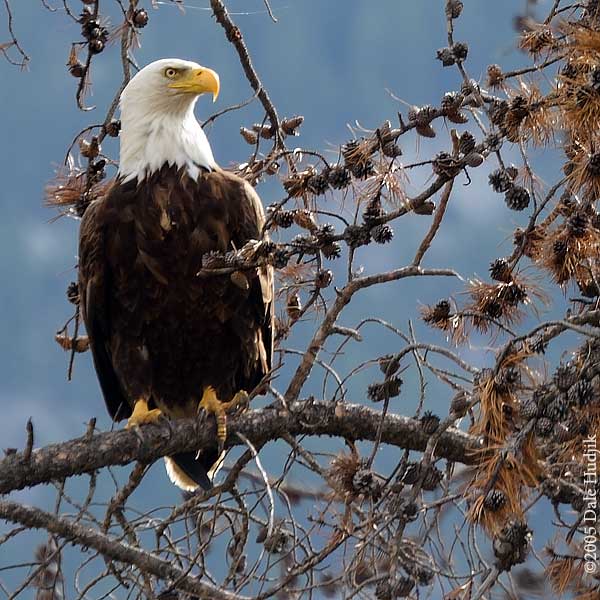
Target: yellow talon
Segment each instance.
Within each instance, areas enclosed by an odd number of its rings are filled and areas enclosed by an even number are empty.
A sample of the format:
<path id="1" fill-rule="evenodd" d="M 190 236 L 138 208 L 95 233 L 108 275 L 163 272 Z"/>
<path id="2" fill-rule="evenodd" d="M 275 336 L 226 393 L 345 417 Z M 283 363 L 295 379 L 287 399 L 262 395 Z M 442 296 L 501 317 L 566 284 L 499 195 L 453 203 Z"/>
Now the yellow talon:
<path id="1" fill-rule="evenodd" d="M 236 408 L 240 405 L 247 405 L 249 401 L 249 397 L 248 393 L 244 390 L 239 390 L 229 402 L 222 403 L 222 405 L 227 412 L 231 412 L 232 410 Z"/>
<path id="2" fill-rule="evenodd" d="M 204 390 L 202 398 L 199 404 L 199 409 L 203 408 L 206 412 L 216 414 L 222 410 L 222 403 L 218 399 L 215 391 L 212 386 L 207 386 Z"/>
<path id="3" fill-rule="evenodd" d="M 248 402 L 248 393 L 242 390 L 237 392 L 233 398 L 227 402 L 221 402 L 218 398 L 214 389 L 211 385 L 204 389 L 202 398 L 198 407 L 204 409 L 207 413 L 211 413 L 215 415 L 217 426 L 217 434 L 219 449 L 222 450 L 227 436 L 227 413 L 234 409 L 240 404 L 244 404 Z"/>
<path id="4" fill-rule="evenodd" d="M 156 422 L 163 413 L 158 409 L 148 409 L 148 402 L 144 399 L 140 399 L 136 401 L 133 412 L 128 421 L 125 427 L 127 429 L 144 424 Z"/>

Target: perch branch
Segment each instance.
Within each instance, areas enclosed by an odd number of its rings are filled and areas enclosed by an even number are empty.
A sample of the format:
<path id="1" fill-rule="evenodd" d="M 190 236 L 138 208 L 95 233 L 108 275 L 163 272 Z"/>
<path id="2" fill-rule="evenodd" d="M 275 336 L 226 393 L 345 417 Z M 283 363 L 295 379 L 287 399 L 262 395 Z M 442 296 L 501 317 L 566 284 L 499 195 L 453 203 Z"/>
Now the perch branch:
<path id="1" fill-rule="evenodd" d="M 135 461 L 148 464 L 162 457 L 182 452 L 196 451 L 214 445 L 216 437 L 214 421 L 209 424 L 202 418 L 158 423 L 138 430 L 119 430 L 80 438 L 34 450 L 27 462 L 22 452 L 11 454 L 0 461 L 0 494 L 95 471 L 110 465 L 125 465 Z M 269 408 L 250 410 L 228 422 L 228 446 L 241 444 L 238 432 L 258 446 L 284 435 L 325 435 L 354 440 L 376 440 L 381 419 L 381 413 L 365 406 L 309 400 L 292 403 L 289 410 Z M 423 432 L 418 420 L 396 414 L 388 414 L 383 421 L 381 442 L 411 450 L 422 451 L 427 447 L 429 436 Z M 478 448 L 477 439 L 456 429 L 450 429 L 440 439 L 434 452 L 438 457 L 471 465 L 476 459 L 473 453 Z"/>

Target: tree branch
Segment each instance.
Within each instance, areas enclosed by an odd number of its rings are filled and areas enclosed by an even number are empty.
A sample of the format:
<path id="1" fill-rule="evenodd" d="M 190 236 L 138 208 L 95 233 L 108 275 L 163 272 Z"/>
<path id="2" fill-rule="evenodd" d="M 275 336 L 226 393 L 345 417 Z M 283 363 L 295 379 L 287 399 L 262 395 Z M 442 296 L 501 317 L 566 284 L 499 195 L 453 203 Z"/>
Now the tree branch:
<path id="1" fill-rule="evenodd" d="M 0 518 L 23 525 L 28 528 L 43 529 L 57 536 L 82 546 L 94 549 L 107 558 L 138 567 L 143 572 L 148 573 L 162 580 L 172 583 L 174 587 L 199 597 L 214 600 L 241 600 L 245 598 L 203 583 L 196 577 L 185 572 L 168 561 L 162 559 L 155 555 L 92 529 L 51 514 L 36 508 L 8 501 L 0 501 Z"/>
<path id="2" fill-rule="evenodd" d="M 230 17 L 225 6 L 221 0 L 211 0 L 210 4 L 217 22 L 224 28 L 228 39 L 233 45 L 238 53 L 241 64 L 248 80 L 261 102 L 268 115 L 272 126 L 276 132 L 276 136 L 279 137 L 280 124 L 277 112 L 266 90 L 263 86 L 253 65 L 249 54 L 240 30 L 235 24 Z"/>
<path id="3" fill-rule="evenodd" d="M 121 430 L 83 437 L 45 447 L 32 452 L 29 460 L 21 453 L 10 454 L 0 462 L 0 494 L 77 475 L 89 473 L 110 465 L 125 465 L 135 461 L 151 463 L 159 458 L 181 452 L 197 451 L 215 444 L 216 435 L 214 422 L 201 418 L 162 422 L 135 430 Z M 381 419 L 381 413 L 366 406 L 309 400 L 292 403 L 289 410 L 269 408 L 250 410 L 237 417 L 229 419 L 227 446 L 241 445 L 238 432 L 257 445 L 280 438 L 282 434 L 299 435 L 335 436 L 342 439 L 375 441 Z M 383 422 L 381 442 L 411 450 L 424 451 L 430 436 L 424 433 L 419 421 L 402 415 L 387 414 Z M 477 461 L 474 452 L 479 448 L 477 438 L 456 429 L 450 429 L 440 439 L 434 452 L 438 457 L 465 464 L 472 464 Z"/>
<path id="4" fill-rule="evenodd" d="M 285 397 L 288 402 L 296 401 L 310 373 L 319 353 L 336 324 L 337 319 L 357 291 L 367 288 L 373 285 L 395 281 L 409 277 L 430 276 L 459 277 L 458 273 L 449 269 L 425 269 L 415 265 L 411 265 L 386 272 L 374 274 L 354 279 L 338 292 L 334 304 L 328 309 L 304 354 L 303 358 L 294 375 L 285 393 Z"/>
<path id="5" fill-rule="evenodd" d="M 12 39 L 10 43 L 6 44 L 0 44 L 0 50 L 4 55 L 8 62 L 23 69 L 26 68 L 30 59 L 20 44 L 15 34 L 13 27 L 13 17 L 10 5 L 8 0 L 4 0 L 4 4 L 8 20 L 8 29 Z M 6 51 L 11 46 L 15 47 L 23 59 L 19 62 L 13 61 L 9 56 Z"/>

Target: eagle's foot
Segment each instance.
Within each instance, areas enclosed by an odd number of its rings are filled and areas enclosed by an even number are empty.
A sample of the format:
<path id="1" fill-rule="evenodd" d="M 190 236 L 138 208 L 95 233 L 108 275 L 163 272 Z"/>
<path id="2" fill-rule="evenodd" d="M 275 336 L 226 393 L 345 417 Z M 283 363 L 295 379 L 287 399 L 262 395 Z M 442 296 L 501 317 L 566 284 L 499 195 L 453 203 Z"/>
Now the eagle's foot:
<path id="1" fill-rule="evenodd" d="M 238 391 L 230 401 L 226 402 L 221 402 L 218 398 L 214 389 L 211 385 L 204 389 L 202 398 L 198 406 L 207 412 L 215 415 L 217 426 L 218 452 L 222 452 L 227 435 L 227 412 L 230 412 L 241 404 L 247 404 L 249 397 L 247 392 L 243 391 Z"/>
<path id="2" fill-rule="evenodd" d="M 159 409 L 148 409 L 148 401 L 142 398 L 136 401 L 133 412 L 129 419 L 125 428 L 128 429 L 144 424 L 150 423 L 154 423 L 161 417 L 162 413 Z"/>
<path id="3" fill-rule="evenodd" d="M 225 408 L 227 412 L 231 412 L 235 409 L 239 407 L 244 408 L 248 406 L 249 402 L 249 394 L 244 390 L 239 390 L 230 401 L 224 404 Z"/>

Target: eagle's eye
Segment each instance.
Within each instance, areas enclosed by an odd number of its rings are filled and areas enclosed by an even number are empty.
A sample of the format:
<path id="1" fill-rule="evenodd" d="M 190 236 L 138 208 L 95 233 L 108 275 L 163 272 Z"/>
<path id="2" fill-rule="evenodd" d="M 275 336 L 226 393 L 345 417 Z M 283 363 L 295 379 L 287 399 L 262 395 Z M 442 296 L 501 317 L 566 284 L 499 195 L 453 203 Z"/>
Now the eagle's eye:
<path id="1" fill-rule="evenodd" d="M 167 78 L 172 79 L 176 77 L 178 73 L 178 72 L 175 68 L 169 67 L 165 69 L 164 74 Z"/>

